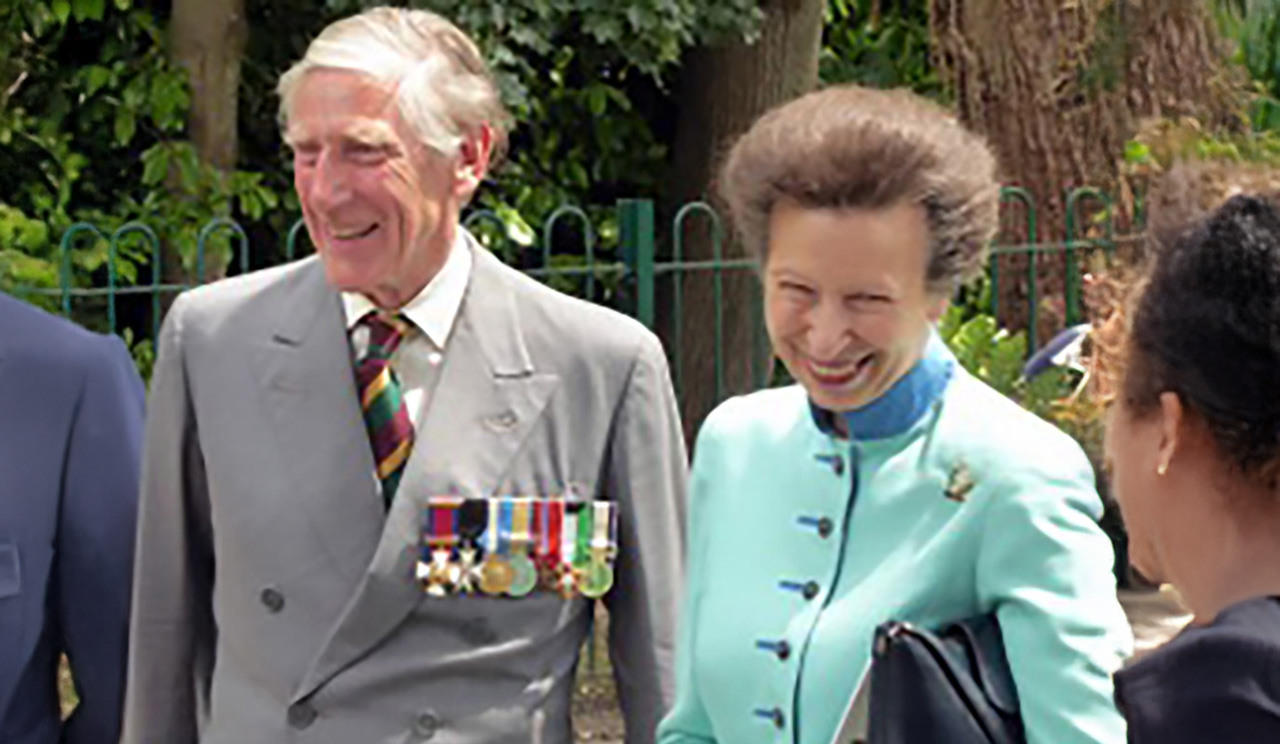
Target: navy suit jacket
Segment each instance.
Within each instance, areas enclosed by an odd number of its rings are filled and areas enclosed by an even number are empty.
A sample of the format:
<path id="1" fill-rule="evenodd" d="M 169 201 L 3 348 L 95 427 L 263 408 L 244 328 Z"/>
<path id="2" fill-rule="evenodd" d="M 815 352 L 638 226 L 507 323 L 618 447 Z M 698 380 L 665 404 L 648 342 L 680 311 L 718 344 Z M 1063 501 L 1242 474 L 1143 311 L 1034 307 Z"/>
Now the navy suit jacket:
<path id="1" fill-rule="evenodd" d="M 10 744 L 114 744 L 118 740 L 124 689 L 144 388 L 128 352 L 118 338 L 99 336 L 0 293 L 0 742 Z M 66 723 L 61 722 L 57 693 L 57 660 L 66 653 L 81 703 Z"/>

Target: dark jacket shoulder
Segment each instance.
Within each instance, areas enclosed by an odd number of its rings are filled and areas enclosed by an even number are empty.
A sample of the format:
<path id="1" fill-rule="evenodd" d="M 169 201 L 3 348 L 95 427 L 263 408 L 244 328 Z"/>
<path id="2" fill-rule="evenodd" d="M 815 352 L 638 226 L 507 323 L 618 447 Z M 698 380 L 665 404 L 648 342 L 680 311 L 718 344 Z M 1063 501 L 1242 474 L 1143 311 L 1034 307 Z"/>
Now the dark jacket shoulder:
<path id="1" fill-rule="evenodd" d="M 0 354 L 20 369 L 43 375 L 72 374 L 76 378 L 104 363 L 105 359 L 114 359 L 120 352 L 108 353 L 114 345 L 120 343 L 117 339 L 87 330 L 69 320 L 0 292 Z"/>
<path id="2" fill-rule="evenodd" d="M 1247 744 L 1280 741 L 1280 597 L 1263 597 L 1239 603 L 1222 612 L 1211 625 L 1188 627 L 1166 645 L 1116 674 L 1116 701 L 1129 724 L 1129 741 L 1135 744 L 1203 744 Z"/>
<path id="3" fill-rule="evenodd" d="M 45 311 L 5 293 L 0 293 L 0 344 L 7 355 L 16 355 L 23 360 L 33 363 L 52 364 L 64 363 L 85 358 L 85 345 L 102 344 L 102 336 L 87 330 L 68 320 Z"/>

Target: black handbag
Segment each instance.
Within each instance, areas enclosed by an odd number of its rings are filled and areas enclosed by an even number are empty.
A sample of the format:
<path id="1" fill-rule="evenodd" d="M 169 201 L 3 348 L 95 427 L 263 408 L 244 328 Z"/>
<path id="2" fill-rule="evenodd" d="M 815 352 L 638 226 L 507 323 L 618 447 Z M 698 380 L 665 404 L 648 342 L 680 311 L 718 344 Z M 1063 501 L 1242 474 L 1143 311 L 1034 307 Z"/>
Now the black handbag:
<path id="1" fill-rule="evenodd" d="M 867 744 L 1022 744 L 1026 742 L 1015 685 L 1010 673 L 1000 629 L 993 613 L 950 624 L 935 633 L 906 623 L 891 621 L 876 628 L 869 688 Z"/>

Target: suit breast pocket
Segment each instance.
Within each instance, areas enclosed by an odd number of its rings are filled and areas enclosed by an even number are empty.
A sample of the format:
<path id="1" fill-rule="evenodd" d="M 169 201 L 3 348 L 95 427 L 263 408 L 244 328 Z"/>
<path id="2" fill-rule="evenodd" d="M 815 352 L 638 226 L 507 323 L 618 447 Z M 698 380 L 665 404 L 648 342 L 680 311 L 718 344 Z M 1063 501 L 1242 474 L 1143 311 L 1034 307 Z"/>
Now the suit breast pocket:
<path id="1" fill-rule="evenodd" d="M 17 545 L 10 543 L 0 543 L 0 600 L 18 596 L 21 592 L 21 567 Z"/>

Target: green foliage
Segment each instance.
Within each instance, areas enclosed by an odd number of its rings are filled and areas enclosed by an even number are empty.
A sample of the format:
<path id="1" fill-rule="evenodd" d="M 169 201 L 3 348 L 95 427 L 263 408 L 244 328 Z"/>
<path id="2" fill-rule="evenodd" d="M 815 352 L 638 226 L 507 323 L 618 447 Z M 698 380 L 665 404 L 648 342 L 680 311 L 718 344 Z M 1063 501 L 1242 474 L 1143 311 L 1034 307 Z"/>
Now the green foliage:
<path id="1" fill-rule="evenodd" d="M 886 2 L 882 0 L 828 0 L 820 72 L 823 82 L 828 84 L 852 82 L 879 88 L 905 87 L 926 96 L 939 97 L 944 89 L 930 61 L 929 12 L 927 2 Z M 883 9 L 878 19 L 872 17 L 872 8 L 876 5 Z"/>
<path id="2" fill-rule="evenodd" d="M 122 339 L 130 351 L 134 362 L 143 380 L 149 384 L 153 373 L 156 356 L 154 343 L 150 338 L 138 339 L 131 328 L 125 328 L 121 333 Z"/>
<path id="3" fill-rule="evenodd" d="M 621 3 L 610 0 L 520 0 L 512 2 L 475 3 L 468 0 L 424 0 L 410 4 L 441 13 L 469 32 L 485 50 L 518 125 L 509 162 L 495 174 L 495 186 L 480 193 L 479 204 L 503 215 L 519 214 L 531 224 L 542 224 L 561 204 L 583 204 L 600 237 L 599 248 L 607 255 L 616 245 L 617 227 L 612 202 L 621 195 L 652 194 L 659 190 L 668 155 L 665 136 L 659 131 L 672 105 L 668 84 L 683 51 L 696 45 L 753 34 L 760 17 L 755 0 L 643 0 Z"/>
<path id="4" fill-rule="evenodd" d="M 0 226 L 0 240 L 0 283 L 40 287 L 59 286 L 61 260 L 57 238 L 76 222 L 91 222 L 103 231 L 99 238 L 88 232 L 70 244 L 72 286 L 88 286 L 104 272 L 113 233 L 133 220 L 146 220 L 164 244 L 179 248 L 186 263 L 194 261 L 194 230 L 212 217 L 233 214 L 255 218 L 280 202 L 277 194 L 255 173 L 218 174 L 198 162 L 191 144 L 184 139 L 191 96 L 185 73 L 166 58 L 164 19 L 134 0 L 16 0 L 0 8 L 0 89 L 6 90 L 0 113 L 0 167 L 10 176 L 0 183 Z M 124 285 L 139 281 L 155 250 L 150 241 L 131 238 L 116 241 L 118 280 Z M 102 325 L 101 317 L 79 318 L 93 327 Z M 214 259 L 226 253 L 225 243 L 213 247 Z"/>
<path id="5" fill-rule="evenodd" d="M 56 269 L 47 256 L 50 245 L 48 224 L 29 218 L 16 208 L 0 203 L 0 289 L 11 289 L 15 286 L 51 286 L 56 280 Z"/>
<path id="6" fill-rule="evenodd" d="M 1260 165 L 1280 168 L 1280 128 L 1268 129 L 1247 129 L 1241 132 L 1221 131 L 1208 131 L 1197 121 L 1185 118 L 1177 121 L 1167 119 L 1148 121 L 1132 140 L 1127 143 L 1121 160 L 1130 172 L 1140 172 L 1146 169 L 1162 170 L 1179 161 L 1188 160 Z"/>
<path id="7" fill-rule="evenodd" d="M 939 324 L 939 334 L 964 368 L 976 377 L 1037 415 L 1056 421 L 1054 415 L 1062 401 L 1071 395 L 1078 375 L 1072 371 L 1053 368 L 1028 381 L 1022 378 L 1021 369 L 1027 357 L 1027 342 L 1023 332 L 1011 333 L 999 327 L 995 318 L 985 313 L 978 313 L 968 317 L 965 308 L 953 305 L 944 315 Z"/>
<path id="8" fill-rule="evenodd" d="M 184 274 L 194 276 L 202 251 L 207 273 L 220 274 L 230 260 L 232 248 L 229 236 L 221 231 L 202 241 L 199 232 L 216 216 L 237 214 L 249 221 L 258 221 L 280 204 L 276 191 L 264 185 L 262 174 L 243 171 L 224 173 L 201 161 L 193 145 L 185 141 L 157 143 L 142 153 L 141 160 L 143 167 L 142 183 L 150 189 L 140 201 L 131 197 L 125 200 L 127 212 L 156 229 L 173 245 L 178 246 Z M 165 183 L 175 183 L 182 198 L 171 198 Z"/>
<path id="9" fill-rule="evenodd" d="M 1226 35 L 1235 42 L 1234 60 L 1250 74 L 1254 96 L 1251 108 L 1251 120 L 1256 131 L 1280 131 L 1280 4 L 1272 0 L 1231 0 L 1219 3 L 1218 19 Z"/>

